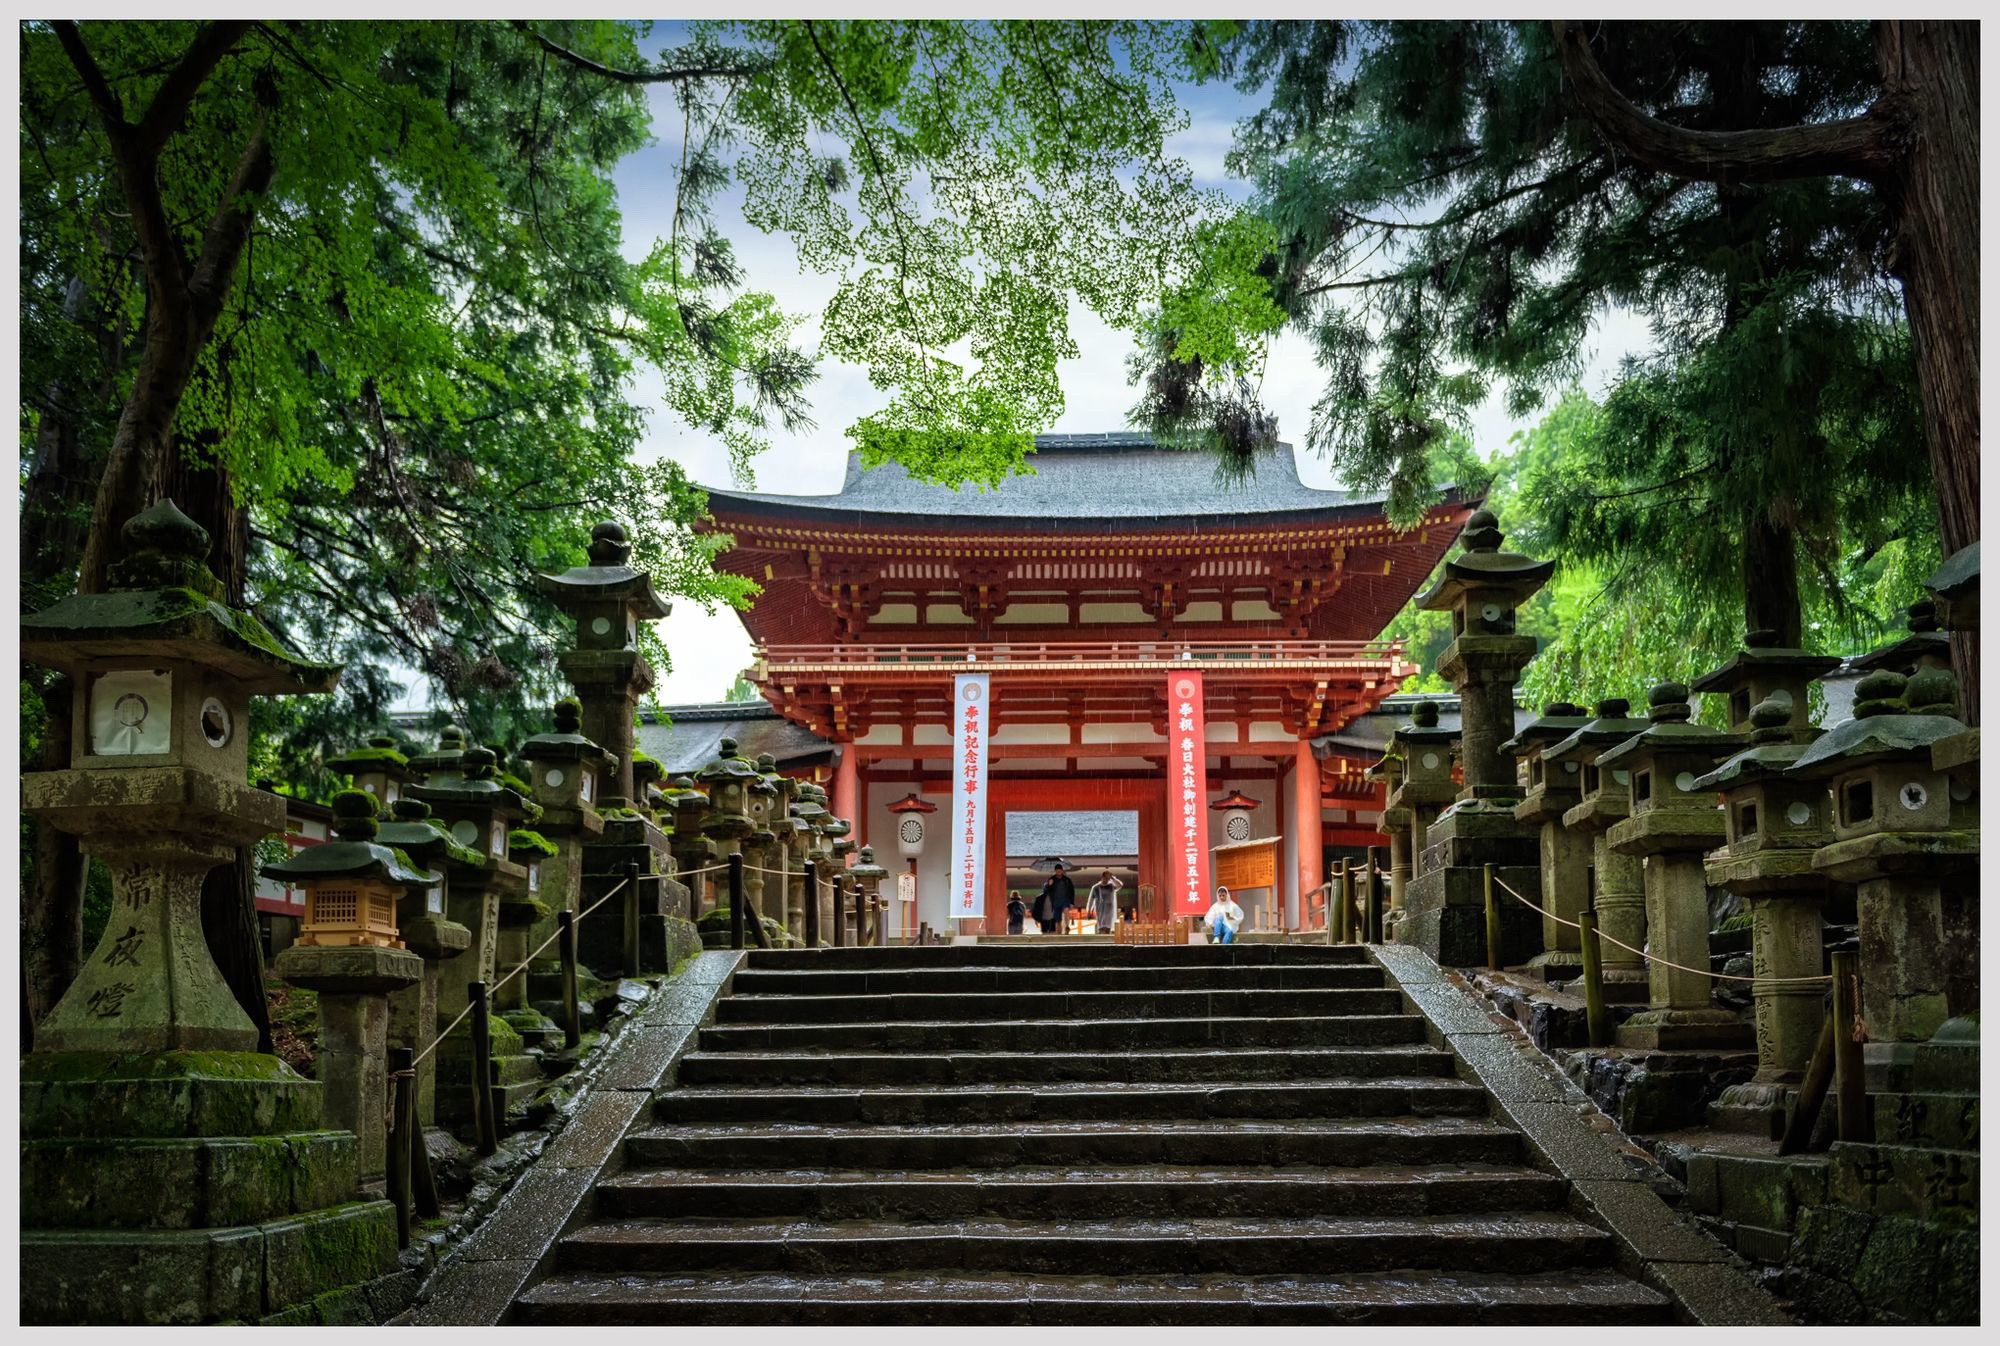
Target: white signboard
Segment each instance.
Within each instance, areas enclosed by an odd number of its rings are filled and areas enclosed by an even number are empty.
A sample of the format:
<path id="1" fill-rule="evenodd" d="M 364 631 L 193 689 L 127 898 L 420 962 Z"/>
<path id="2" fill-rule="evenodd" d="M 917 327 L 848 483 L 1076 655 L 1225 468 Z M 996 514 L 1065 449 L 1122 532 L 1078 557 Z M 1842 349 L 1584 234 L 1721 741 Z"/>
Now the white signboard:
<path id="1" fill-rule="evenodd" d="M 953 919 L 974 919 L 984 916 L 987 748 L 990 707 L 988 674 L 956 676 L 954 691 L 954 755 L 950 911 Z"/>
<path id="2" fill-rule="evenodd" d="M 916 902 L 916 877 L 913 873 L 905 872 L 896 876 L 897 882 L 897 894 L 899 902 L 907 904 Z"/>

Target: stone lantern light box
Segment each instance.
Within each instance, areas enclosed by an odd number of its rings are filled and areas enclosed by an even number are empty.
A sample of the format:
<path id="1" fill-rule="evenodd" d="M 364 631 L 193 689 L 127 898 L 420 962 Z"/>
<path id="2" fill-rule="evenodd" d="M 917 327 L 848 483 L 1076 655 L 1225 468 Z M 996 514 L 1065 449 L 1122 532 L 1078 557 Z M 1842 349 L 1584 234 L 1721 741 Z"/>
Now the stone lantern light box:
<path id="1" fill-rule="evenodd" d="M 397 740 L 387 733 L 371 736 L 364 748 L 356 749 L 327 762 L 328 769 L 348 775 L 355 788 L 376 798 L 381 811 L 386 812 L 400 798 L 402 787 L 407 784 L 410 776 L 409 759 L 397 748 Z"/>
<path id="2" fill-rule="evenodd" d="M 553 732 L 532 736 L 523 743 L 519 753 L 528 765 L 528 782 L 535 802 L 546 809 L 579 810 L 594 807 L 602 775 L 617 766 L 615 755 L 581 734 L 581 707 L 575 699 L 563 699 L 554 705 Z"/>
<path id="3" fill-rule="evenodd" d="M 1412 709 L 1410 723 L 1396 730 L 1394 736 L 1396 742 L 1403 747 L 1403 779 L 1406 783 L 1421 785 L 1449 785 L 1452 781 L 1452 747 L 1458 736 L 1457 731 L 1439 727 L 1439 707 L 1434 701 L 1420 701 Z"/>
<path id="4" fill-rule="evenodd" d="M 709 806 L 701 828 L 703 835 L 716 839 L 742 838 L 758 829 L 750 814 L 750 786 L 761 779 L 753 764 L 738 754 L 736 739 L 725 737 L 718 744 L 718 757 L 707 764 L 697 773 L 696 782 L 706 790 Z"/>
<path id="5" fill-rule="evenodd" d="M 1930 833 L 1977 826 L 1969 787 L 1957 787 L 1966 799 L 1954 800 L 1952 782 L 1915 748 L 1957 731 L 1950 674 L 1938 669 L 1927 669 L 1908 679 L 1886 669 L 1871 674 L 1857 685 L 1855 718 L 1836 728 L 1798 760 L 1799 776 L 1829 781 L 1833 805 L 1832 829 L 1836 842 L 1886 833 Z"/>

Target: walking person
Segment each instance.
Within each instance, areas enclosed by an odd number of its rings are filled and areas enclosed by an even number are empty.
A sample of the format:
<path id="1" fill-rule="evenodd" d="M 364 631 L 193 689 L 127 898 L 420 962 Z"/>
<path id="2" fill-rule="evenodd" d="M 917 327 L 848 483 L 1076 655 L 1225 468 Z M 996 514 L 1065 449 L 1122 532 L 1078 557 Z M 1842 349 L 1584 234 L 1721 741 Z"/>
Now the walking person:
<path id="1" fill-rule="evenodd" d="M 1018 893 L 1010 893 L 1010 899 L 1007 905 L 1007 934 L 1018 935 L 1023 933 L 1024 921 L 1027 914 L 1027 906 L 1021 899 Z"/>
<path id="2" fill-rule="evenodd" d="M 1060 864 L 1056 864 L 1037 899 L 1034 913 L 1045 934 L 1059 932 L 1065 911 L 1075 904 L 1074 885 Z"/>
<path id="3" fill-rule="evenodd" d="M 1109 869 L 1103 871 L 1100 881 L 1092 886 L 1088 895 L 1088 903 L 1095 916 L 1099 933 L 1108 933 L 1112 928 L 1122 883 Z"/>
<path id="4" fill-rule="evenodd" d="M 1234 900 L 1227 887 L 1218 885 L 1215 898 L 1204 919 L 1209 928 L 1211 939 L 1216 943 L 1226 945 L 1232 943 L 1244 919 L 1244 911 Z"/>

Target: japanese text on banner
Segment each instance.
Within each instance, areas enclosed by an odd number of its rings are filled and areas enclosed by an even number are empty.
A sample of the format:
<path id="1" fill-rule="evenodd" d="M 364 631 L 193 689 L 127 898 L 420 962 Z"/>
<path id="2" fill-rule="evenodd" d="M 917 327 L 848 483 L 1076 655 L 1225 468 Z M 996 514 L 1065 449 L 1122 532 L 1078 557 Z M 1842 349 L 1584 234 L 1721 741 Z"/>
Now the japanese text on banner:
<path id="1" fill-rule="evenodd" d="M 957 676 L 954 688 L 954 754 L 950 914 L 955 920 L 983 917 L 988 725 L 990 706 L 988 674 Z"/>
<path id="2" fill-rule="evenodd" d="M 1166 738 L 1170 746 L 1168 768 L 1172 866 L 1168 886 L 1176 895 L 1173 909 L 1180 914 L 1205 913 L 1210 901 L 1210 857 L 1207 832 L 1205 753 L 1205 727 L 1202 674 L 1180 671 L 1168 677 Z"/>

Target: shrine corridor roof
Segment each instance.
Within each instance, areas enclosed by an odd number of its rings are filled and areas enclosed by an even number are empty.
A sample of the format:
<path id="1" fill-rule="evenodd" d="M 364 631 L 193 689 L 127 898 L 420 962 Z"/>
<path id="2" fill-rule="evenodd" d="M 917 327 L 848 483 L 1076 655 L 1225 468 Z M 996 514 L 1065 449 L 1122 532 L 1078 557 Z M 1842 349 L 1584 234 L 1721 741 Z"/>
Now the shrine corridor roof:
<path id="1" fill-rule="evenodd" d="M 1316 489 L 1300 482 L 1292 445 L 1281 443 L 1255 454 L 1253 474 L 1238 483 L 1218 479 L 1215 459 L 1206 453 L 1163 446 L 1144 433 L 1039 435 L 1028 461 L 1032 474 L 1009 477 L 991 491 L 968 487 L 960 491 L 912 479 L 901 466 L 892 464 L 864 471 L 857 452 L 849 453 L 845 481 L 837 494 L 809 496 L 709 490 L 711 506 L 717 513 L 806 516 L 825 522 L 911 526 L 926 522 L 1061 532 L 1129 531 L 1136 521 L 1155 526 L 1201 519 L 1233 524 L 1380 515 L 1386 498 L 1383 494 Z"/>

